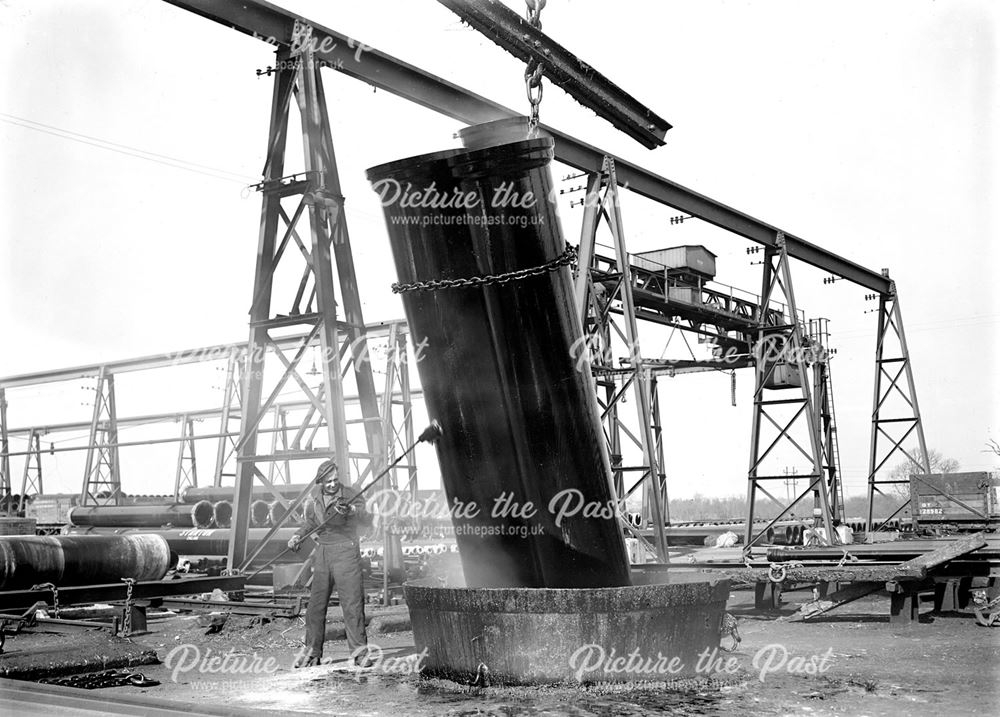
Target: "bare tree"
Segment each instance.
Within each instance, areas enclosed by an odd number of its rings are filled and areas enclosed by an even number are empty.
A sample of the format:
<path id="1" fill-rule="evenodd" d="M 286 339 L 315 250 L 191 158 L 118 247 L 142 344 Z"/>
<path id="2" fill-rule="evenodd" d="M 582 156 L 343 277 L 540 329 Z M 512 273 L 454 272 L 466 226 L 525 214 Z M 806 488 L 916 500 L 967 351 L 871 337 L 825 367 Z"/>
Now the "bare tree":
<path id="1" fill-rule="evenodd" d="M 914 457 L 896 465 L 889 471 L 889 478 L 894 480 L 907 481 L 907 483 L 899 483 L 892 486 L 894 492 L 903 497 L 908 497 L 910 492 L 908 482 L 910 474 L 920 474 L 924 473 L 922 452 L 918 449 L 907 452 Z M 946 458 L 937 450 L 929 449 L 927 458 L 931 473 L 952 473 L 957 471 L 961 465 L 956 459 Z"/>

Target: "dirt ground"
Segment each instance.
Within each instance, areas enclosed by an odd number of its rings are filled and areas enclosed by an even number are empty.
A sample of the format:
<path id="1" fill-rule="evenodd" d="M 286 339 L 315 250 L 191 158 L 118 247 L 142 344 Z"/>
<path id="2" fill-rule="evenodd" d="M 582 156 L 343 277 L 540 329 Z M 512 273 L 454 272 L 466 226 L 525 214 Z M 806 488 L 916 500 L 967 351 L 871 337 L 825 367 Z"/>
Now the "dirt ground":
<path id="1" fill-rule="evenodd" d="M 162 684 L 151 688 L 110 688 L 106 693 L 144 693 L 174 700 L 262 709 L 272 714 L 344 714 L 400 717 L 404 715 L 658 715 L 910 715 L 1000 715 L 1000 630 L 979 627 L 970 614 L 922 615 L 920 624 L 902 627 L 888 624 L 888 597 L 875 595 L 805 623 L 783 620 L 809 592 L 789 592 L 783 610 L 767 614 L 753 611 L 753 591 L 733 591 L 728 610 L 738 618 L 743 642 L 734 654 L 736 673 L 720 675 L 718 681 L 662 687 L 578 686 L 519 688 L 479 688 L 407 674 L 359 673 L 328 665 L 298 670 L 290 669 L 304 630 L 301 619 L 263 623 L 253 618 L 235 618 L 218 634 L 208 636 L 191 615 L 150 623 L 151 633 L 133 638 L 136 645 L 156 650 L 162 664 L 136 668 Z M 370 639 L 389 659 L 415 653 L 412 632 L 370 633 Z M 785 650 L 789 659 L 827 656 L 823 674 L 788 674 L 780 663 Z M 230 666 L 223 671 L 175 670 L 180 665 L 230 652 Z M 336 660 L 348 656 L 343 640 L 327 642 L 327 657 Z M 249 669 L 256 663 L 258 674 L 241 673 L 233 667 Z M 760 674 L 770 657 L 770 671 Z"/>

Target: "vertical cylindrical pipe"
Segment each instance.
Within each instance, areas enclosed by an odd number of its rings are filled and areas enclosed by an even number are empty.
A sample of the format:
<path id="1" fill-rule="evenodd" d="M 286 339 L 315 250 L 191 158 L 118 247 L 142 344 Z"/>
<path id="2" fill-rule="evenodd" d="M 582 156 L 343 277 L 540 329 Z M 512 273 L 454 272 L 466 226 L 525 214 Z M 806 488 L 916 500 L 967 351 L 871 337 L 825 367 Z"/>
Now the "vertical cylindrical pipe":
<path id="1" fill-rule="evenodd" d="M 214 523 L 217 528 L 229 528 L 231 525 L 233 510 L 231 502 L 226 500 L 216 502 L 213 506 L 213 519 Z"/>
<path id="2" fill-rule="evenodd" d="M 417 363 L 429 411 L 444 426 L 444 435 L 436 444 L 468 586 L 593 587 L 629 585 L 628 563 L 609 480 L 610 469 L 588 364 L 576 363 L 583 332 L 573 308 L 570 271 L 566 265 L 543 267 L 564 255 L 565 245 L 558 223 L 548 168 L 553 152 L 552 140 L 543 138 L 469 151 L 457 150 L 412 158 L 371 169 L 367 175 L 381 196 L 400 283 L 506 276 L 531 269 L 531 276 L 462 286 L 402 292 L 408 322 L 422 357 Z"/>

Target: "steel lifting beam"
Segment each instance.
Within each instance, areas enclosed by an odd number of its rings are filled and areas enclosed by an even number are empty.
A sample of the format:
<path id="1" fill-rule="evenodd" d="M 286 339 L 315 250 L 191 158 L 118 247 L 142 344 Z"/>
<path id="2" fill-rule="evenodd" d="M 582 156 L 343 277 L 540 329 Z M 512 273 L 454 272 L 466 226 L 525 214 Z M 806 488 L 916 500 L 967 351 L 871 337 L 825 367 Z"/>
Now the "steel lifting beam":
<path id="1" fill-rule="evenodd" d="M 649 149 L 665 144 L 664 138 L 671 125 L 603 75 L 550 38 L 518 14 L 497 0 L 438 0 L 464 21 L 518 59 L 527 63 L 538 62 L 544 75 L 579 102 Z"/>
<path id="2" fill-rule="evenodd" d="M 164 0 L 171 4 L 268 42 L 278 48 L 291 48 L 293 30 L 296 20 L 312 26 L 312 44 L 319 59 L 344 74 L 467 124 L 478 124 L 522 115 L 515 111 L 293 13 L 260 0 Z M 553 128 L 542 125 L 556 140 L 555 155 L 557 160 L 587 173 L 600 173 L 606 155 L 614 158 L 618 183 L 638 194 L 693 216 L 767 247 L 776 248 L 775 238 L 779 229 Z M 784 231 L 787 255 L 886 296 L 894 293 L 889 278 Z"/>

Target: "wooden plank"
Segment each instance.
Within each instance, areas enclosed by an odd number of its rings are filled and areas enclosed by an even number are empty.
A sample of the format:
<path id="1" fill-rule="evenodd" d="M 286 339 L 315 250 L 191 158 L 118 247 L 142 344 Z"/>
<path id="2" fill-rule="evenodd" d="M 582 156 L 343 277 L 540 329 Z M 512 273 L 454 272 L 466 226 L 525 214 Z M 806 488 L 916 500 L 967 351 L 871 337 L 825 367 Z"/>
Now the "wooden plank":
<path id="1" fill-rule="evenodd" d="M 802 621 L 830 611 L 836 608 L 881 590 L 884 586 L 880 583 L 862 582 L 855 582 L 833 593 L 826 597 L 803 604 L 797 613 L 789 617 L 788 621 Z"/>
<path id="2" fill-rule="evenodd" d="M 833 582 L 874 582 L 879 583 L 899 579 L 921 579 L 927 574 L 925 569 L 896 565 L 868 566 L 847 564 L 842 566 L 789 567 L 785 569 L 783 583 Z M 734 569 L 702 570 L 716 575 L 721 574 L 736 584 L 751 584 L 770 581 L 770 568 L 744 568 Z"/>
<path id="3" fill-rule="evenodd" d="M 931 552 L 922 555 L 900 564 L 899 569 L 922 571 L 921 577 L 925 576 L 927 571 L 942 564 L 985 546 L 987 541 L 983 533 L 979 532 L 957 540 L 951 541 L 946 545 Z"/>

